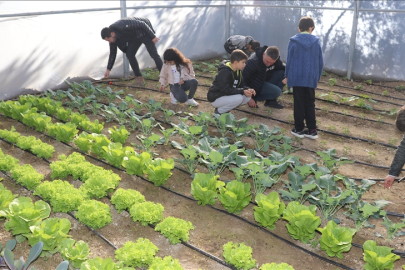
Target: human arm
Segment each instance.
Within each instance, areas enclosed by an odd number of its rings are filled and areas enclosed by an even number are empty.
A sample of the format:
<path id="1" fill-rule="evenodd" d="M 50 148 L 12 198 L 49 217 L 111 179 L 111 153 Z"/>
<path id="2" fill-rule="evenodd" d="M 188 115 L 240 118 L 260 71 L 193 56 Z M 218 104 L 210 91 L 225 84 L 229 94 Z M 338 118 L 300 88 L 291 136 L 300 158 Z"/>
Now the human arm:
<path id="1" fill-rule="evenodd" d="M 285 69 L 285 75 L 286 79 L 285 80 L 287 85 L 287 79 L 290 71 L 291 63 L 292 58 L 294 54 L 294 47 L 291 41 L 288 43 L 287 56 L 287 57 Z"/>
<path id="2" fill-rule="evenodd" d="M 117 45 L 114 43 L 109 43 L 110 51 L 107 67 L 107 69 L 108 71 L 111 71 L 114 65 L 116 59 L 117 49 Z M 108 75 L 106 70 L 105 76 L 107 74 L 107 77 L 104 78 L 107 78 L 109 74 L 109 72 L 108 73 Z"/>
<path id="3" fill-rule="evenodd" d="M 404 136 L 399 146 L 398 147 L 393 160 L 390 167 L 389 174 L 385 179 L 385 182 L 384 187 L 387 188 L 391 187 L 393 183 L 396 176 L 398 176 L 401 170 L 405 163 L 405 136 Z"/>
<path id="4" fill-rule="evenodd" d="M 163 64 L 162 68 L 160 72 L 159 79 L 160 84 L 161 82 L 161 87 L 159 89 L 159 91 L 163 91 L 164 89 L 168 82 L 168 72 L 170 68 L 167 64 Z M 160 90 L 162 88 L 163 90 Z M 163 85 L 163 88 L 162 87 Z"/>
<path id="5" fill-rule="evenodd" d="M 319 68 L 320 72 L 319 73 L 319 77 L 318 81 L 319 81 L 322 75 L 323 68 L 324 66 L 324 62 L 322 48 L 319 40 L 318 40 L 319 56 Z"/>

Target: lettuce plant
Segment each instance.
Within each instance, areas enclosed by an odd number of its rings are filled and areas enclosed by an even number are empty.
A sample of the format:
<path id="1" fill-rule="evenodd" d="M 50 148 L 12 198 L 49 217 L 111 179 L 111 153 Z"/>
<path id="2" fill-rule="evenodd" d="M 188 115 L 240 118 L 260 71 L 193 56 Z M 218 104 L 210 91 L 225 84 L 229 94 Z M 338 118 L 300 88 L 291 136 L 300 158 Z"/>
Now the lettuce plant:
<path id="1" fill-rule="evenodd" d="M 149 202 L 145 202 L 141 203 L 135 204 L 130 208 L 130 214 L 134 222 L 139 221 L 140 221 L 143 226 L 147 226 L 149 224 L 154 224 L 162 220 L 163 218 L 163 214 L 164 208 L 161 204 L 157 203 Z"/>
<path id="2" fill-rule="evenodd" d="M 21 166 L 15 166 L 10 170 L 11 176 L 15 179 L 17 183 L 20 183 L 28 189 L 30 190 L 34 190 L 41 182 L 44 178 L 44 175 L 39 173 L 29 164 L 25 164 Z"/>
<path id="3" fill-rule="evenodd" d="M 246 270 L 254 268 L 256 266 L 256 262 L 257 261 L 252 258 L 252 248 L 248 246 L 247 246 L 243 243 L 237 244 L 233 244 L 233 242 L 229 242 L 225 244 L 224 243 L 223 248 L 224 252 L 223 253 L 226 262 L 231 264 L 237 268 L 237 269 L 241 269 Z"/>
<path id="4" fill-rule="evenodd" d="M 194 228 L 191 222 L 187 221 L 177 218 L 172 217 L 168 217 L 163 220 L 163 221 L 156 225 L 155 230 L 156 231 L 160 231 L 163 235 L 169 239 L 170 243 L 174 245 L 181 242 L 182 241 L 188 241 L 189 237 L 189 230 L 194 229 Z"/>
<path id="5" fill-rule="evenodd" d="M 198 204 L 205 206 L 207 204 L 211 205 L 215 204 L 215 198 L 218 197 L 218 193 L 217 189 L 221 186 L 225 186 L 225 183 L 217 180 L 220 177 L 217 175 L 215 176 L 211 174 L 196 173 L 194 179 L 191 184 L 191 193 L 193 197 L 197 200 Z"/>
<path id="6" fill-rule="evenodd" d="M 316 206 L 312 205 L 308 207 L 300 204 L 299 202 L 294 201 L 289 203 L 287 207 L 283 213 L 283 219 L 287 220 L 290 223 L 286 224 L 289 233 L 293 238 L 301 241 L 304 243 L 309 243 L 309 240 L 313 239 L 315 235 L 315 231 L 321 223 L 321 221 L 319 217 L 315 215 L 316 213 Z"/>
<path id="7" fill-rule="evenodd" d="M 110 139 L 115 142 L 118 142 L 124 145 L 129 135 L 129 133 L 126 129 L 125 126 L 120 126 L 118 130 L 115 125 L 113 128 L 109 128 L 108 131 L 110 134 Z"/>
<path id="8" fill-rule="evenodd" d="M 99 257 L 97 257 L 93 259 L 90 259 L 82 263 L 80 267 L 80 270 L 115 270 L 116 268 L 114 261 L 110 258 L 103 259 Z"/>
<path id="9" fill-rule="evenodd" d="M 150 265 L 152 262 L 153 258 L 158 250 L 159 250 L 150 240 L 142 238 L 138 238 L 136 242 L 129 241 L 124 243 L 123 247 L 116 250 L 115 255 L 116 259 L 124 264 L 124 265 L 132 267 L 138 267 Z"/>
<path id="10" fill-rule="evenodd" d="M 6 217 L 5 209 L 6 211 L 9 207 L 9 205 L 14 199 L 14 198 L 18 196 L 19 195 L 13 195 L 11 191 L 7 189 L 0 183 L 0 219 Z"/>
<path id="11" fill-rule="evenodd" d="M 184 269 L 180 264 L 178 260 L 179 259 L 174 259 L 170 256 L 165 256 L 163 259 L 159 257 L 155 257 L 149 267 L 148 270 L 161 270 L 165 269 L 176 270 L 182 270 Z"/>
<path id="12" fill-rule="evenodd" d="M 75 244 L 75 240 L 67 238 L 63 238 L 60 242 L 59 252 L 64 260 L 68 260 L 73 267 L 76 268 L 80 268 L 81 264 L 89 259 L 89 248 L 88 244 L 83 241 L 77 241 Z"/>
<path id="13" fill-rule="evenodd" d="M 271 230 L 275 229 L 275 222 L 277 222 L 283 212 L 285 208 L 285 204 L 280 201 L 278 194 L 275 190 L 266 196 L 260 193 L 256 197 L 255 199 L 258 205 L 254 207 L 254 214 L 255 220 L 263 226 Z"/>
<path id="14" fill-rule="evenodd" d="M 16 145 L 20 148 L 24 150 L 27 150 L 31 148 L 31 144 L 32 145 L 38 144 L 43 142 L 42 141 L 33 136 L 20 136 L 17 140 Z"/>
<path id="15" fill-rule="evenodd" d="M 80 127 L 85 130 L 91 133 L 93 133 L 100 134 L 103 130 L 104 126 L 104 122 L 101 122 L 101 124 L 97 118 L 94 122 L 92 122 L 88 120 L 83 121 L 79 124 L 79 128 Z"/>
<path id="16" fill-rule="evenodd" d="M 108 193 L 113 191 L 118 185 L 120 180 L 119 176 L 115 174 L 110 171 L 102 169 L 94 170 L 92 174 L 79 189 L 85 194 L 91 198 L 101 198 L 107 195 Z"/>
<path id="17" fill-rule="evenodd" d="M 67 109 L 67 110 L 63 108 L 58 108 L 57 112 L 57 116 L 59 120 L 66 122 L 68 121 L 71 114 L 71 109 Z"/>
<path id="18" fill-rule="evenodd" d="M 6 171 L 10 171 L 12 169 L 16 166 L 19 166 L 19 160 L 10 155 L 4 155 L 1 151 L 0 156 L 0 170 L 6 172 Z"/>
<path id="19" fill-rule="evenodd" d="M 55 149 L 53 146 L 46 143 L 40 142 L 42 143 L 32 144 L 30 148 L 31 152 L 41 158 L 45 158 L 48 159 L 52 156 L 55 151 Z"/>
<path id="20" fill-rule="evenodd" d="M 155 186 L 159 186 L 165 184 L 172 174 L 171 171 L 174 167 L 174 160 L 170 158 L 166 160 L 158 158 L 149 163 L 145 171 L 148 176 L 149 180 L 153 182 Z"/>
<path id="21" fill-rule="evenodd" d="M 111 143 L 107 146 L 102 147 L 104 151 L 103 156 L 104 159 L 108 162 L 114 166 L 118 168 L 121 168 L 124 157 L 131 153 L 135 153 L 132 147 L 122 147 L 122 143 Z"/>
<path id="22" fill-rule="evenodd" d="M 394 249 L 388 247 L 382 246 L 377 246 L 376 242 L 372 240 L 368 240 L 363 243 L 364 256 L 363 260 L 367 263 L 362 267 L 366 270 L 386 270 L 384 269 L 393 270 L 395 265 L 393 263 L 401 257 L 390 252 Z"/>
<path id="23" fill-rule="evenodd" d="M 92 134 L 89 134 L 85 132 L 82 132 L 74 141 L 74 142 L 79 149 L 83 152 L 88 153 L 90 150 L 92 146 L 92 141 L 93 137 Z"/>
<path id="24" fill-rule="evenodd" d="M 119 213 L 126 209 L 130 209 L 133 204 L 145 202 L 145 197 L 139 192 L 135 190 L 130 189 L 126 190 L 127 189 L 118 188 L 120 189 L 117 189 L 113 196 L 111 198 L 111 203 L 115 205 L 115 207 Z"/>
<path id="25" fill-rule="evenodd" d="M 13 125 L 10 130 L 3 129 L 5 130 L 0 130 L 0 137 L 6 140 L 11 143 L 16 143 L 18 138 L 21 136 L 20 133 L 16 132 L 16 130 Z"/>
<path id="26" fill-rule="evenodd" d="M 316 229 L 323 234 L 320 239 L 320 243 L 321 249 L 327 252 L 328 256 L 333 257 L 335 256 L 341 259 L 343 258 L 342 252 L 348 252 L 351 248 L 351 244 L 353 236 L 356 232 L 356 230 L 348 227 L 341 227 L 336 224 L 333 220 L 330 220 L 324 228 L 320 228 Z"/>
<path id="27" fill-rule="evenodd" d="M 77 129 L 75 124 L 68 122 L 64 124 L 58 122 L 58 123 L 53 124 L 51 123 L 47 125 L 47 130 L 48 134 L 52 137 L 56 137 L 56 140 L 59 141 L 65 142 L 67 143 L 72 141 L 74 137 L 78 132 L 78 129 Z"/>
<path id="28" fill-rule="evenodd" d="M 82 203 L 79 207 L 75 215 L 78 220 L 82 223 L 92 228 L 97 229 L 101 228 L 108 224 L 112 222 L 112 217 L 110 211 L 110 209 L 108 205 L 98 201 L 94 200 L 87 200 Z"/>
<path id="29" fill-rule="evenodd" d="M 239 214 L 250 202 L 252 196 L 250 191 L 251 187 L 250 183 L 243 183 L 235 180 L 228 183 L 225 187 L 219 186 L 220 195 L 217 197 L 222 204 L 225 209 L 230 213 L 234 213 Z"/>
<path id="30" fill-rule="evenodd" d="M 144 153 L 132 155 L 128 157 L 125 157 L 122 163 L 122 166 L 126 168 L 126 172 L 130 175 L 133 175 L 142 176 L 147 168 L 147 165 L 152 161 L 151 154 L 146 152 L 142 152 Z"/>
<path id="31" fill-rule="evenodd" d="M 109 147 L 107 146 L 112 142 L 103 134 L 92 134 L 93 136 L 93 141 L 92 145 L 91 150 L 95 155 L 99 157 L 103 157 L 105 150 L 102 148 L 105 146 Z"/>
<path id="32" fill-rule="evenodd" d="M 262 270 L 294 270 L 294 268 L 286 263 L 283 263 L 277 264 L 273 262 L 274 263 L 267 263 L 262 265 L 259 269 Z"/>

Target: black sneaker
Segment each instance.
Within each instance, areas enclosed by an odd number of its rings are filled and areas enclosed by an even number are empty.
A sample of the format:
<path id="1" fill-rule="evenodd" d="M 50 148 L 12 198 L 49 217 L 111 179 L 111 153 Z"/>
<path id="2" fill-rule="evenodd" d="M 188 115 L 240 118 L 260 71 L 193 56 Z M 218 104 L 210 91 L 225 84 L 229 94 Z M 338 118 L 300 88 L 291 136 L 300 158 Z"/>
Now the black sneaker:
<path id="1" fill-rule="evenodd" d="M 219 113 L 218 108 L 216 108 L 215 107 L 214 114 L 221 115 L 221 113 Z"/>
<path id="2" fill-rule="evenodd" d="M 298 131 L 294 128 L 291 130 L 291 134 L 292 134 L 297 137 L 302 138 L 304 138 L 304 130 Z"/>
<path id="3" fill-rule="evenodd" d="M 264 104 L 265 107 L 270 107 L 280 109 L 285 108 L 283 107 L 285 106 L 280 103 L 276 101 L 278 100 L 266 100 Z"/>
<path id="4" fill-rule="evenodd" d="M 303 132 L 304 134 L 304 136 L 312 139 L 317 139 L 318 137 L 317 130 L 315 129 L 307 129 Z"/>

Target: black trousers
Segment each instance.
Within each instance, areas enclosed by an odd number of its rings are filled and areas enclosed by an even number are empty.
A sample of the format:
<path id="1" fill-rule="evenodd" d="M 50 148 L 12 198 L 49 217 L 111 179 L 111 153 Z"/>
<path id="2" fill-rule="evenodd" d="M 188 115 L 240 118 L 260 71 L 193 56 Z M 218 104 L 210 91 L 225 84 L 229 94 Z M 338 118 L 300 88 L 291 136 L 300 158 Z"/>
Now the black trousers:
<path id="1" fill-rule="evenodd" d="M 301 131 L 305 128 L 304 119 L 308 129 L 316 129 L 315 105 L 315 89 L 307 87 L 299 87 L 293 86 L 294 108 L 294 115 L 295 127 L 297 131 Z"/>
<path id="2" fill-rule="evenodd" d="M 147 36 L 144 36 L 136 40 L 128 42 L 128 46 L 126 51 L 126 55 L 128 59 L 132 69 L 133 69 L 135 76 L 142 76 L 142 75 L 139 68 L 138 62 L 135 56 L 139 48 L 142 44 L 145 44 L 145 46 L 149 54 L 155 62 L 156 65 L 159 71 L 161 70 L 163 63 L 163 62 L 160 56 L 158 55 L 155 43 L 153 42 L 151 38 Z"/>

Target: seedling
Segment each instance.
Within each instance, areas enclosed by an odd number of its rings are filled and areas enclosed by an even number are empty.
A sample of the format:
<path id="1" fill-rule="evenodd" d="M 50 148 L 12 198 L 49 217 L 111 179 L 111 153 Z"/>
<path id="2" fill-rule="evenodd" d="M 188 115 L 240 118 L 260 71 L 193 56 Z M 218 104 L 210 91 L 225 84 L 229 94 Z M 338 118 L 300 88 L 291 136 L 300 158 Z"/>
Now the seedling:
<path id="1" fill-rule="evenodd" d="M 398 140 L 395 138 L 389 138 L 389 144 L 393 146 L 396 145 L 397 145 Z"/>
<path id="2" fill-rule="evenodd" d="M 330 78 L 328 81 L 328 85 L 330 86 L 334 86 L 337 82 L 336 78 Z"/>
<path id="3" fill-rule="evenodd" d="M 351 151 L 351 147 L 347 146 L 344 146 L 344 151 L 343 149 L 344 155 L 347 155 L 349 151 L 350 152 Z"/>
<path id="4" fill-rule="evenodd" d="M 322 148 L 325 149 L 326 149 L 326 144 L 328 143 L 324 140 L 323 139 L 320 143 Z"/>
<path id="5" fill-rule="evenodd" d="M 350 131 L 348 127 L 342 127 L 342 130 L 343 134 L 348 135 L 350 134 Z"/>
<path id="6" fill-rule="evenodd" d="M 272 113 L 272 109 L 268 108 L 264 110 L 268 111 L 267 112 L 267 116 L 270 116 Z"/>
<path id="7" fill-rule="evenodd" d="M 369 80 L 365 80 L 364 82 L 369 85 L 373 84 L 372 80 L 371 79 Z"/>
<path id="8" fill-rule="evenodd" d="M 364 113 L 360 113 L 359 117 L 363 120 L 365 119 L 365 114 Z"/>
<path id="9" fill-rule="evenodd" d="M 355 86 L 354 89 L 359 90 L 363 90 L 364 88 L 362 84 L 359 84 Z"/>
<path id="10" fill-rule="evenodd" d="M 329 74 L 325 71 L 322 71 L 322 76 L 327 76 Z"/>
<path id="11" fill-rule="evenodd" d="M 368 154 L 370 162 L 372 162 L 372 161 L 376 156 L 376 155 L 375 151 L 371 151 L 367 150 L 366 151 Z"/>
<path id="12" fill-rule="evenodd" d="M 290 123 L 294 123 L 294 116 L 292 115 L 288 115 L 287 117 L 287 121 Z"/>
<path id="13" fill-rule="evenodd" d="M 336 127 L 332 125 L 330 126 L 328 126 L 328 130 L 332 132 L 336 132 Z"/>
<path id="14" fill-rule="evenodd" d="M 380 115 L 377 116 L 377 121 L 378 123 L 382 123 L 384 119 L 384 116 Z"/>
<path id="15" fill-rule="evenodd" d="M 404 85 L 398 85 L 400 86 L 396 86 L 395 89 L 395 90 L 400 91 L 404 89 Z"/>
<path id="16" fill-rule="evenodd" d="M 370 133 L 370 139 L 375 141 L 377 137 L 375 133 Z"/>
<path id="17" fill-rule="evenodd" d="M 348 116 L 350 114 L 348 110 L 344 110 L 342 111 L 345 116 Z"/>
<path id="18" fill-rule="evenodd" d="M 325 106 L 321 108 L 322 110 L 323 111 L 327 113 L 329 112 L 329 107 L 327 106 Z"/>
<path id="19" fill-rule="evenodd" d="M 388 95 L 388 91 L 386 90 L 385 89 L 382 93 L 382 95 L 385 95 L 383 96 Z"/>
<path id="20" fill-rule="evenodd" d="M 345 76 L 345 77 L 342 78 L 342 80 L 347 81 L 349 81 L 349 78 Z"/>

